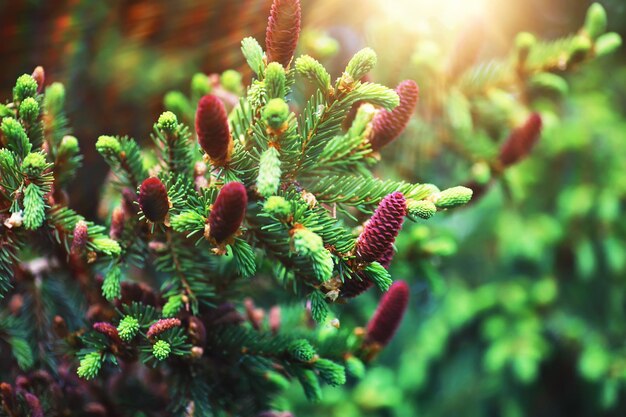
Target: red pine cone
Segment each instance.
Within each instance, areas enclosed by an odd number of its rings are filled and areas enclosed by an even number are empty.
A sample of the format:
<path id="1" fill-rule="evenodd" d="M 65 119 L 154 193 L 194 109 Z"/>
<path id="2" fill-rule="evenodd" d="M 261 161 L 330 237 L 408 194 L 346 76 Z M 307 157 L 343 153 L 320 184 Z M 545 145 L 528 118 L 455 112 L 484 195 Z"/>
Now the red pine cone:
<path id="1" fill-rule="evenodd" d="M 523 125 L 513 130 L 501 148 L 499 158 L 502 164 L 506 167 L 511 165 L 519 161 L 528 155 L 539 139 L 542 126 L 542 121 L 541 116 L 537 113 L 532 113 L 528 118 Z"/>
<path id="2" fill-rule="evenodd" d="M 415 110 L 419 96 L 419 89 L 416 83 L 412 80 L 404 80 L 397 86 L 396 91 L 400 99 L 400 104 L 391 111 L 381 110 L 374 118 L 372 124 L 372 132 L 369 140 L 373 150 L 377 151 L 397 138 L 404 130 L 408 124 L 412 115 Z"/>
<path id="3" fill-rule="evenodd" d="M 356 255 L 359 260 L 365 262 L 372 262 L 376 261 L 388 262 L 390 253 L 393 249 L 393 244 L 402 226 L 406 212 L 406 200 L 402 193 L 395 192 L 386 196 L 381 202 L 373 215 L 358 238 L 356 245 Z"/>
<path id="4" fill-rule="evenodd" d="M 117 328 L 111 324 L 106 322 L 97 322 L 92 325 L 94 330 L 106 336 L 114 342 L 121 343 L 121 339 L 119 338 L 119 334 Z"/>
<path id="5" fill-rule="evenodd" d="M 223 166 L 229 161 L 232 144 L 232 138 L 230 133 L 226 109 L 222 101 L 216 95 L 205 95 L 199 101 L 196 112 L 195 125 L 199 145 L 210 158 L 213 164 L 217 166 Z"/>
<path id="6" fill-rule="evenodd" d="M 81 220 L 76 223 L 73 234 L 73 238 L 71 246 L 71 254 L 79 254 L 85 247 L 87 243 L 88 237 L 88 227 L 86 221 Z"/>
<path id="7" fill-rule="evenodd" d="M 223 186 L 219 193 L 213 206 L 208 221 L 210 229 L 210 237 L 214 239 L 217 243 L 221 243 L 236 233 L 243 221 L 248 201 L 246 190 L 244 185 L 238 182 L 232 182 Z"/>
<path id="8" fill-rule="evenodd" d="M 125 221 L 125 210 L 121 207 L 116 207 L 112 212 L 110 228 L 109 236 L 111 239 L 118 240 L 120 239 L 123 232 Z"/>
<path id="9" fill-rule="evenodd" d="M 150 339 L 154 338 L 154 337 L 159 335 L 172 328 L 181 326 L 181 322 L 180 319 L 174 318 L 168 318 L 164 319 L 161 319 L 152 324 L 147 331 L 146 336 Z"/>
<path id="10" fill-rule="evenodd" d="M 266 46 L 267 62 L 279 62 L 283 67 L 287 68 L 292 60 L 295 51 L 299 36 L 301 27 L 301 8 L 299 0 L 274 0 L 272 4 L 266 32 Z"/>
<path id="11" fill-rule="evenodd" d="M 383 346 L 387 345 L 394 335 L 399 326 L 408 305 L 409 295 L 409 288 L 407 283 L 403 281 L 395 281 L 381 299 L 376 311 L 367 326 L 366 338 L 366 342 L 373 343 Z"/>
<path id="12" fill-rule="evenodd" d="M 153 222 L 161 222 L 165 219 L 169 209 L 169 202 L 166 187 L 157 177 L 150 177 L 142 182 L 140 187 L 138 199 L 139 205 L 145 216 L 149 220 Z"/>
<path id="13" fill-rule="evenodd" d="M 34 70 L 31 76 L 34 78 L 37 83 L 37 93 L 41 93 L 43 90 L 44 85 L 45 81 L 45 74 L 44 70 L 42 66 L 37 66 Z"/>
<path id="14" fill-rule="evenodd" d="M 25 401 L 30 409 L 30 417 L 44 417 L 44 414 L 39 398 L 33 394 L 29 392 L 23 392 L 22 394 Z"/>

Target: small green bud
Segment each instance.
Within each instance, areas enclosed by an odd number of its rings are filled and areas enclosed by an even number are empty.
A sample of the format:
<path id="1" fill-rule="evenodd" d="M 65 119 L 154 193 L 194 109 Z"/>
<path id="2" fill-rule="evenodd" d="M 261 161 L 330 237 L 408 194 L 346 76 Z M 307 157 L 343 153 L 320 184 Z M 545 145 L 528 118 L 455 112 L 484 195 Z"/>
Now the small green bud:
<path id="1" fill-rule="evenodd" d="M 312 345 L 305 339 L 299 339 L 290 343 L 287 349 L 291 356 L 295 359 L 302 362 L 310 362 L 316 356 L 316 352 Z"/>
<path id="2" fill-rule="evenodd" d="M 46 112 L 50 113 L 54 115 L 58 114 L 63 111 L 63 109 L 65 102 L 65 88 L 62 84 L 58 82 L 54 82 L 46 88 L 45 92 L 44 101 L 44 107 Z"/>
<path id="3" fill-rule="evenodd" d="M 8 149 L 4 148 L 0 150 L 0 172 L 4 171 L 5 172 L 10 172 L 14 170 L 18 169 L 16 162 L 14 153 Z"/>
<path id="4" fill-rule="evenodd" d="M 286 78 L 285 71 L 283 67 L 280 63 L 276 62 L 272 62 L 268 64 L 266 69 L 265 78 L 264 82 L 265 82 L 267 93 L 269 99 L 278 98 L 282 99 L 286 94 L 285 88 L 286 82 Z"/>
<path id="5" fill-rule="evenodd" d="M 541 73 L 533 76 L 529 81 L 530 87 L 534 89 L 543 90 L 559 94 L 560 95 L 566 95 L 569 89 L 567 82 L 565 79 L 555 74 L 549 73 Z"/>
<path id="6" fill-rule="evenodd" d="M 194 99 L 199 100 L 203 96 L 210 93 L 212 90 L 212 86 L 208 76 L 203 73 L 197 73 L 193 75 L 191 82 L 191 94 Z"/>
<path id="7" fill-rule="evenodd" d="M 24 196 L 23 201 L 24 209 L 23 222 L 25 229 L 34 230 L 38 228 L 42 225 L 45 218 L 45 203 L 43 199 L 44 193 L 35 183 L 31 182 L 24 191 Z"/>
<path id="8" fill-rule="evenodd" d="M 273 129 L 277 130 L 283 127 L 286 122 L 289 115 L 289 107 L 283 99 L 279 98 L 275 98 L 270 100 L 265 106 L 263 110 L 263 118 L 266 123 Z"/>
<path id="9" fill-rule="evenodd" d="M 247 93 L 247 97 L 248 101 L 253 108 L 256 108 L 261 106 L 265 103 L 266 99 L 266 91 L 265 82 L 257 80 L 255 80 L 249 88 Z"/>
<path id="10" fill-rule="evenodd" d="M 250 68 L 258 75 L 262 74 L 263 64 L 263 49 L 255 39 L 251 37 L 247 37 L 242 40 L 241 45 L 241 49 L 244 56 Z"/>
<path id="11" fill-rule="evenodd" d="M 19 114 L 21 118 L 29 123 L 35 123 L 39 115 L 39 110 L 40 110 L 38 102 L 32 97 L 26 97 L 21 103 L 19 109 Z"/>
<path id="12" fill-rule="evenodd" d="M 327 383 L 332 386 L 337 386 L 342 385 L 346 383 L 346 373 L 344 367 L 330 360 L 322 358 L 316 361 L 314 366 L 319 372 L 322 379 Z"/>
<path id="13" fill-rule="evenodd" d="M 461 186 L 457 186 L 445 190 L 441 192 L 435 196 L 434 203 L 437 208 L 450 208 L 459 206 L 468 203 L 471 199 L 473 192 L 470 188 L 465 187 Z"/>
<path id="14" fill-rule="evenodd" d="M 77 375 L 81 378 L 88 379 L 92 379 L 96 377 L 100 370 L 102 362 L 102 355 L 98 352 L 91 352 L 86 355 L 80 360 L 80 364 L 77 370 Z"/>
<path id="15" fill-rule="evenodd" d="M 171 111 L 166 111 L 160 115 L 157 124 L 158 128 L 164 131 L 169 132 L 173 132 L 177 128 L 178 124 L 177 116 Z"/>
<path id="16" fill-rule="evenodd" d="M 370 48 L 364 48 L 356 53 L 353 57 L 349 62 L 346 68 L 346 72 L 354 81 L 358 81 L 363 77 L 376 65 L 377 61 L 377 56 L 375 52 Z"/>
<path id="17" fill-rule="evenodd" d="M 76 137 L 69 135 L 63 137 L 59 146 L 59 153 L 65 155 L 74 155 L 79 152 L 79 148 L 78 141 Z"/>
<path id="18" fill-rule="evenodd" d="M 121 147 L 120 143 L 117 138 L 110 136 L 103 135 L 98 138 L 96 145 L 96 148 L 98 152 L 104 156 L 114 157 L 119 155 L 121 151 Z"/>
<path id="19" fill-rule="evenodd" d="M 347 373 L 351 375 L 356 378 L 360 379 L 364 377 L 365 371 L 365 366 L 361 360 L 353 356 L 349 356 L 345 361 L 346 369 Z"/>
<path id="20" fill-rule="evenodd" d="M 36 80 L 32 76 L 27 74 L 22 74 L 17 80 L 14 88 L 13 89 L 13 98 L 14 102 L 18 103 L 22 102 L 25 98 L 30 97 L 35 97 L 37 93 L 38 86 Z"/>
<path id="21" fill-rule="evenodd" d="M 281 173 L 281 162 L 279 158 L 279 153 L 277 149 L 273 147 L 270 147 L 262 153 L 259 162 L 259 172 L 256 184 L 258 193 L 264 197 L 268 197 L 276 193 L 280 185 Z"/>
<path id="22" fill-rule="evenodd" d="M 293 243 L 295 251 L 302 256 L 306 256 L 324 249 L 323 239 L 317 234 L 305 228 L 299 228 L 294 231 L 293 236 Z"/>
<path id="23" fill-rule="evenodd" d="M 26 175 L 32 178 L 37 177 L 46 169 L 47 165 L 46 159 L 44 154 L 39 152 L 35 153 L 29 153 L 24 159 L 22 163 L 22 172 Z"/>
<path id="24" fill-rule="evenodd" d="M 152 351 L 153 355 L 160 361 L 162 361 L 168 358 L 171 352 L 171 348 L 170 344 L 166 341 L 162 340 L 158 340 L 153 346 Z"/>
<path id="25" fill-rule="evenodd" d="M 331 79 L 329 74 L 322 64 L 313 58 L 307 55 L 303 55 L 296 60 L 295 65 L 296 71 L 311 81 L 317 84 L 318 87 L 322 92 L 327 93 L 331 87 L 330 83 Z"/>
<path id="26" fill-rule="evenodd" d="M 167 93 L 164 97 L 164 105 L 165 109 L 174 113 L 179 118 L 183 118 L 187 115 L 193 113 L 192 107 L 187 98 L 179 91 L 172 91 Z"/>
<path id="27" fill-rule="evenodd" d="M 270 196 L 265 202 L 263 208 L 266 212 L 277 218 L 281 219 L 285 218 L 291 214 L 292 210 L 291 204 L 284 198 L 279 196 Z"/>
<path id="28" fill-rule="evenodd" d="M 527 55 L 529 51 L 536 43 L 536 37 L 532 33 L 526 32 L 521 32 L 516 35 L 515 41 L 515 45 L 519 53 L 523 53 Z"/>
<path id="29" fill-rule="evenodd" d="M 479 184 L 486 184 L 491 178 L 491 169 L 488 163 L 484 161 L 480 161 L 475 163 L 472 167 L 471 172 L 473 179 Z"/>
<path id="30" fill-rule="evenodd" d="M 588 9 L 584 25 L 585 32 L 588 34 L 591 39 L 595 40 L 606 31 L 607 25 L 607 17 L 606 12 L 602 5 L 598 3 L 593 3 Z"/>
<path id="31" fill-rule="evenodd" d="M 167 301 L 163 306 L 162 310 L 162 314 L 164 318 L 174 317 L 183 306 L 183 300 L 181 294 L 177 294 L 169 297 Z"/>
<path id="32" fill-rule="evenodd" d="M 409 199 L 407 202 L 407 210 L 408 214 L 414 217 L 418 217 L 424 219 L 428 219 L 432 217 L 436 213 L 437 209 L 434 203 L 428 200 L 415 200 Z"/>
<path id="33" fill-rule="evenodd" d="M 105 275 L 102 286 L 102 293 L 105 298 L 110 301 L 117 298 L 121 298 L 121 271 L 119 266 L 114 266 L 109 269 Z"/>
<path id="34" fill-rule="evenodd" d="M 230 69 L 223 72 L 220 77 L 220 83 L 225 90 L 239 95 L 243 92 L 242 75 L 238 71 Z"/>
<path id="35" fill-rule="evenodd" d="M 595 44 L 595 52 L 597 56 L 601 56 L 609 54 L 615 51 L 621 46 L 622 42 L 621 36 L 617 33 L 613 32 L 609 32 L 598 37 Z"/>
<path id="36" fill-rule="evenodd" d="M 24 128 L 17 120 L 11 117 L 7 117 L 2 120 L 2 124 L 0 125 L 0 129 L 7 140 L 7 147 L 19 155 L 24 156 L 28 154 L 32 147 Z"/>
<path id="37" fill-rule="evenodd" d="M 125 341 L 129 341 L 133 339 L 139 330 L 139 322 L 135 317 L 131 316 L 125 316 L 120 322 L 117 327 L 118 333 L 121 339 Z"/>

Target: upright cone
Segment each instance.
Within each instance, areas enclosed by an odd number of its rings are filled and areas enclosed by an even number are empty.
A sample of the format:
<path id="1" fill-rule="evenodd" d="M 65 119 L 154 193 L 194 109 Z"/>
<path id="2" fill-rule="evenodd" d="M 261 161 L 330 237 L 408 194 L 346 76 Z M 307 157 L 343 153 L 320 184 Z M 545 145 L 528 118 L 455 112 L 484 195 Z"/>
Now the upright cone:
<path id="1" fill-rule="evenodd" d="M 277 62 L 283 65 L 287 69 L 294 55 L 300 32 L 301 26 L 301 8 L 299 0 L 274 0 L 272 4 L 266 32 L 266 53 L 268 62 Z"/>
<path id="2" fill-rule="evenodd" d="M 499 158 L 503 166 L 506 167 L 514 164 L 528 155 L 539 140 L 542 126 L 542 121 L 541 116 L 537 113 L 532 113 L 523 125 L 513 130 L 501 148 Z"/>
<path id="3" fill-rule="evenodd" d="M 230 238 L 237 232 L 243 221 L 248 200 L 246 190 L 243 184 L 236 182 L 232 182 L 225 185 L 220 191 L 211 211 L 208 221 L 208 237 L 215 240 L 218 244 L 223 242 Z"/>
<path id="4" fill-rule="evenodd" d="M 373 317 L 368 324 L 366 334 L 366 343 L 373 344 L 383 347 L 387 345 L 393 337 L 400 324 L 408 305 L 409 295 L 409 288 L 407 283 L 403 281 L 396 281 L 391 286 L 387 293 L 384 294 Z"/>
<path id="5" fill-rule="evenodd" d="M 229 161 L 232 148 L 232 138 L 230 133 L 226 109 L 223 103 L 217 96 L 211 95 L 205 95 L 200 100 L 196 111 L 195 126 L 199 144 L 215 166 L 223 166 Z"/>
<path id="6" fill-rule="evenodd" d="M 419 95 L 419 89 L 416 83 L 412 80 L 405 80 L 400 83 L 396 89 L 400 99 L 399 105 L 391 111 L 381 110 L 374 118 L 372 125 L 372 132 L 369 140 L 373 150 L 377 151 L 397 138 L 404 130 L 408 124 L 413 113 L 416 107 Z"/>

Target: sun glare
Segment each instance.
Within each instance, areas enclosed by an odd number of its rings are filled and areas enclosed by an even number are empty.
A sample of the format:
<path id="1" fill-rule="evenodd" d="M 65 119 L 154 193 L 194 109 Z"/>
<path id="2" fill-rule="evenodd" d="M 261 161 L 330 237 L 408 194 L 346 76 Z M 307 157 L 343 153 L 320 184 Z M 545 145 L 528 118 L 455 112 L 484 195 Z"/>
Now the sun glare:
<path id="1" fill-rule="evenodd" d="M 389 15 L 389 17 L 402 22 L 408 26 L 418 24 L 426 19 L 437 22 L 446 27 L 453 30 L 456 28 L 470 17 L 480 16 L 485 14 L 486 0 L 395 0 L 391 1 L 387 0 L 378 0 L 382 7 Z"/>

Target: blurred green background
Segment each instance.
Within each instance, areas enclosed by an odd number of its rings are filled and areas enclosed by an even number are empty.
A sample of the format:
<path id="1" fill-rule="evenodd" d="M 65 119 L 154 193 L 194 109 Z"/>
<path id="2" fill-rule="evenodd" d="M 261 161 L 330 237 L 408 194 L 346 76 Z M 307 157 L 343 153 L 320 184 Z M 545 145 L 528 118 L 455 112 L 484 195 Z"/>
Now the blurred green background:
<path id="1" fill-rule="evenodd" d="M 296 385 L 281 404 L 298 416 L 506 416 L 626 416 L 626 223 L 623 218 L 626 195 L 626 58 L 623 47 L 615 53 L 586 64 L 566 75 L 568 93 L 554 102 L 538 100 L 528 104 L 544 116 L 543 138 L 528 159 L 506 171 L 484 194 L 466 209 L 417 223 L 407 222 L 391 270 L 393 278 L 408 280 L 412 290 L 411 308 L 396 338 L 362 378 L 342 388 L 326 388 L 322 404 L 308 404 Z M 99 134 L 128 134 L 147 141 L 151 124 L 162 110 L 162 97 L 171 88 L 186 91 L 193 72 L 218 73 L 243 66 L 237 43 L 249 34 L 262 41 L 270 2 L 262 0 L 184 0 L 173 2 L 152 0 L 66 1 L 25 0 L 0 2 L 0 63 L 0 90 L 7 97 L 15 77 L 43 64 L 48 80 L 66 83 L 70 119 L 87 159 L 71 194 L 71 204 L 94 219 L 98 215 L 92 192 L 107 172 L 92 148 Z M 375 47 L 380 59 L 373 79 L 391 85 L 409 76 L 422 85 L 422 100 L 428 100 L 431 78 L 411 72 L 411 55 L 430 35 L 448 54 L 471 15 L 480 13 L 486 39 L 479 59 L 503 56 L 511 50 L 516 33 L 525 29 L 547 40 L 578 31 L 590 2 L 578 0 L 453 1 L 345 1 L 303 0 L 305 31 L 301 40 L 301 50 L 321 57 L 338 74 L 353 52 L 368 44 Z M 425 118 L 416 116 L 406 134 L 382 153 L 381 172 L 393 177 L 452 186 L 472 179 L 472 163 L 451 157 L 445 146 L 423 135 Z M 347 326 L 366 322 L 379 295 L 371 292 L 342 308 L 340 319 Z M 626 1 L 602 1 L 609 15 L 609 29 L 626 36 Z"/>

